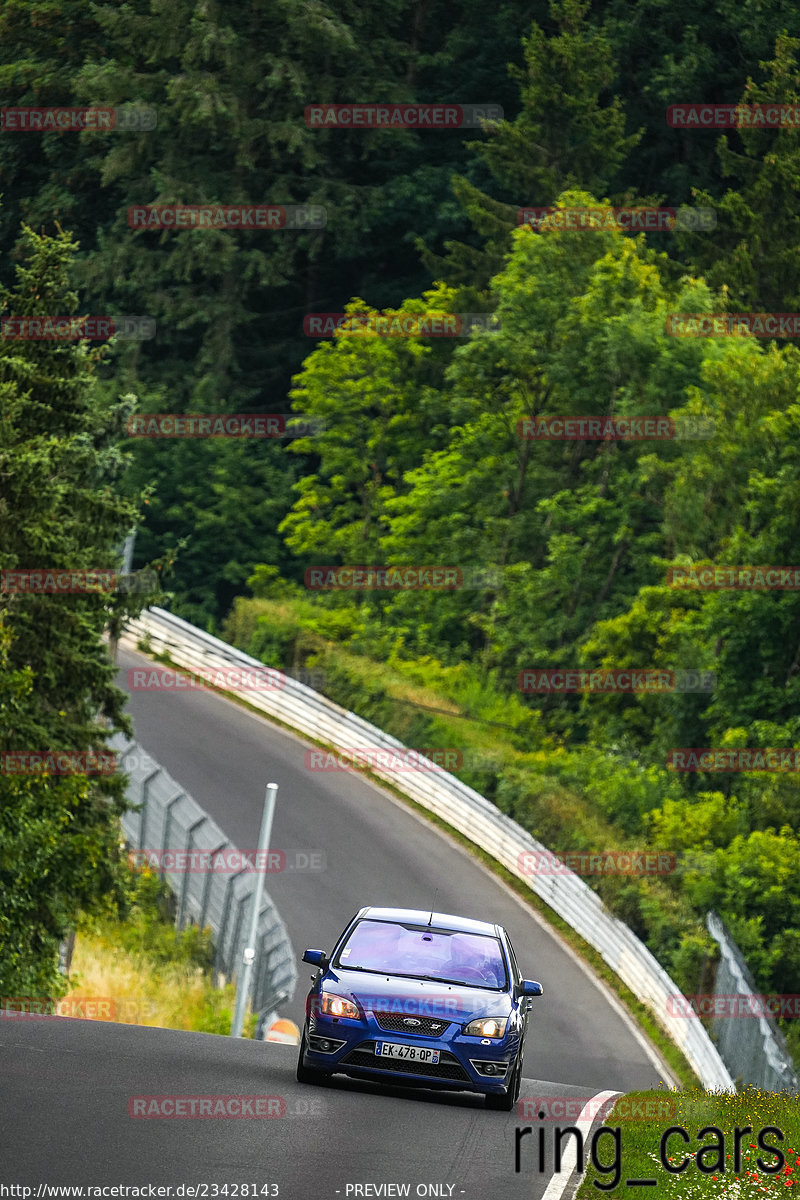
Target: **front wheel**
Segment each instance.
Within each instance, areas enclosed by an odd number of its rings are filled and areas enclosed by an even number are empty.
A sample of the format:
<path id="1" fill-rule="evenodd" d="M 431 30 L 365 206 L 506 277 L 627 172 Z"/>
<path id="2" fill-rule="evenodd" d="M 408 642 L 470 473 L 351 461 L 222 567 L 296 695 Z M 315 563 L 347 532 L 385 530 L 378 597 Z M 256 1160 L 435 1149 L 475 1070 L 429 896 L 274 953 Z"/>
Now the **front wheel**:
<path id="1" fill-rule="evenodd" d="M 296 1078 L 298 1082 L 305 1084 L 318 1084 L 323 1083 L 329 1078 L 331 1073 L 326 1071 L 304 1065 L 304 1057 L 307 1047 L 306 1033 L 304 1028 L 302 1035 L 296 1072 Z"/>
<path id="2" fill-rule="evenodd" d="M 500 1111 L 509 1112 L 513 1111 L 520 1094 L 522 1073 L 522 1053 L 520 1052 L 516 1061 L 510 1082 L 506 1093 L 501 1095 L 497 1094 L 487 1094 L 485 1098 L 486 1108 L 493 1111 Z"/>

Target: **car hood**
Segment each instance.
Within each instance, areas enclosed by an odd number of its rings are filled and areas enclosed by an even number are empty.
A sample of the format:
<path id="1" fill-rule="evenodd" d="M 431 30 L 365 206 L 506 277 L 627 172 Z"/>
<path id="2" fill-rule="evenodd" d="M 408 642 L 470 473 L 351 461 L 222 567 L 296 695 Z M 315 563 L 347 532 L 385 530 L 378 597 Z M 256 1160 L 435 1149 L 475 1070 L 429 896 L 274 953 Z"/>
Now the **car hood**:
<path id="1" fill-rule="evenodd" d="M 494 990 L 365 972 L 330 968 L 324 976 L 323 989 L 357 1001 L 363 1008 L 412 1016 L 446 1017 L 451 1021 L 462 1022 L 479 1016 L 508 1016 L 513 1005 L 507 992 Z"/>

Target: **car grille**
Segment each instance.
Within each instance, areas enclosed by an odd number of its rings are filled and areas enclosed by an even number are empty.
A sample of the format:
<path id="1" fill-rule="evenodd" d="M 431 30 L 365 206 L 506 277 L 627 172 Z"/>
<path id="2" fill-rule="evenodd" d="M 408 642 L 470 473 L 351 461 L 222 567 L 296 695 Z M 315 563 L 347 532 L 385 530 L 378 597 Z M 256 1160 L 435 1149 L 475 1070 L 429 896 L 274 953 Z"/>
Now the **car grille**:
<path id="1" fill-rule="evenodd" d="M 341 1060 L 339 1066 L 367 1067 L 384 1071 L 395 1071 L 405 1074 L 413 1074 L 469 1082 L 469 1077 L 455 1057 L 447 1052 L 441 1052 L 439 1064 L 424 1063 L 378 1057 L 370 1050 L 358 1048 L 347 1055 Z"/>
<path id="2" fill-rule="evenodd" d="M 402 1014 L 381 1012 L 373 1014 L 377 1023 L 383 1030 L 411 1035 L 431 1037 L 443 1034 L 451 1022 L 445 1018 L 420 1017 L 408 1018 Z M 418 1023 L 413 1026 L 404 1024 L 407 1019 L 413 1019 Z"/>

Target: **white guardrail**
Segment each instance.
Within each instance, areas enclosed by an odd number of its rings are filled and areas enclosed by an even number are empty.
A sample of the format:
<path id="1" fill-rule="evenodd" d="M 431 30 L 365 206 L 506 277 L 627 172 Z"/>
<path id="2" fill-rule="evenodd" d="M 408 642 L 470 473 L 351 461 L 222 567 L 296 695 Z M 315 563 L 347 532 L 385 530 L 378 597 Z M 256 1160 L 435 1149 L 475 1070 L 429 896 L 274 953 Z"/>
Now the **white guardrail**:
<path id="1" fill-rule="evenodd" d="M 442 770 L 400 772 L 377 764 L 370 767 L 372 773 L 448 823 L 522 880 L 596 951 L 642 1003 L 649 1007 L 661 1026 L 681 1050 L 706 1089 L 736 1091 L 732 1076 L 699 1019 L 668 1019 L 668 998 L 681 992 L 649 950 L 624 923 L 610 914 L 597 894 L 572 871 L 549 876 L 524 874 L 519 868 L 520 853 L 545 854 L 549 852 L 524 829 L 464 783 Z M 273 689 L 227 686 L 223 689 L 287 726 L 337 751 L 368 746 L 400 751 L 403 743 L 286 675 L 285 686 Z M 153 654 L 167 655 L 174 664 L 200 674 L 237 667 L 264 670 L 264 664 L 160 608 L 151 608 L 129 623 L 119 642 L 134 649 L 142 638 L 147 637 Z"/>

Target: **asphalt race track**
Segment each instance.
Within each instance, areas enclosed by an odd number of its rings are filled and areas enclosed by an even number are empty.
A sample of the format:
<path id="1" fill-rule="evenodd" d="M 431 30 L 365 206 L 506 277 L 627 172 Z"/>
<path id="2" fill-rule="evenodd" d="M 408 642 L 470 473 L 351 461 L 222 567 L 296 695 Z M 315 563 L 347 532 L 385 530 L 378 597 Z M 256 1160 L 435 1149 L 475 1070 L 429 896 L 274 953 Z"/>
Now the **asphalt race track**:
<path id="1" fill-rule="evenodd" d="M 0 1151 L 3 1179 L 37 1189 L 38 1184 L 124 1185 L 237 1184 L 277 1184 L 281 1200 L 335 1200 L 346 1195 L 347 1184 L 409 1183 L 412 1197 L 418 1184 L 445 1185 L 445 1190 L 429 1194 L 472 1200 L 541 1197 L 550 1172 L 540 1174 L 534 1152 L 523 1143 L 520 1174 L 514 1173 L 514 1131 L 517 1115 L 486 1112 L 480 1098 L 419 1091 L 387 1090 L 347 1080 L 322 1088 L 298 1086 L 294 1078 L 296 1048 L 206 1035 L 55 1018 L 7 1020 L 0 1031 L 2 1145 Z M 267 1095 L 281 1098 L 284 1115 L 270 1119 L 138 1119 L 127 1115 L 130 1097 L 176 1095 Z M 556 1084 L 536 1088 L 540 1094 L 563 1094 Z"/>
<path id="2" fill-rule="evenodd" d="M 199 1195 L 215 1199 L 214 1185 L 250 1185 L 249 1196 L 278 1195 L 286 1200 L 333 1200 L 337 1197 L 420 1195 L 485 1200 L 561 1196 L 550 1176 L 550 1156 L 541 1168 L 533 1134 L 520 1143 L 521 1171 L 515 1172 L 515 1130 L 532 1118 L 486 1111 L 481 1098 L 464 1094 L 381 1087 L 338 1077 L 327 1087 L 304 1087 L 295 1082 L 296 1048 L 207 1035 L 56 1018 L 19 1018 L 0 1021 L 0 1163 L 4 1181 L 34 1187 L 41 1183 L 90 1185 L 209 1184 Z M 439 910 L 500 922 L 509 930 L 524 975 L 542 982 L 545 996 L 535 1001 L 526 1046 L 521 1102 L 527 1097 L 574 1097 L 586 1102 L 598 1093 L 650 1087 L 672 1079 L 610 994 L 522 902 L 467 853 L 391 796 L 356 774 L 308 772 L 303 766 L 306 743 L 213 693 L 197 691 L 133 693 L 130 704 L 138 740 L 213 817 L 238 848 L 253 848 L 257 840 L 266 782 L 279 783 L 272 848 L 326 852 L 324 871 L 269 874 L 266 884 L 287 926 L 299 958 L 306 946 L 327 950 L 361 904 L 431 907 Z M 270 1118 L 146 1119 L 128 1115 L 133 1096 L 274 1096 Z M 310 969 L 301 964 L 298 995 L 281 1013 L 300 1023 Z M 148 660 L 120 650 L 121 685 L 127 668 Z M 410 1185 L 410 1191 L 377 1188 L 381 1184 Z"/>

